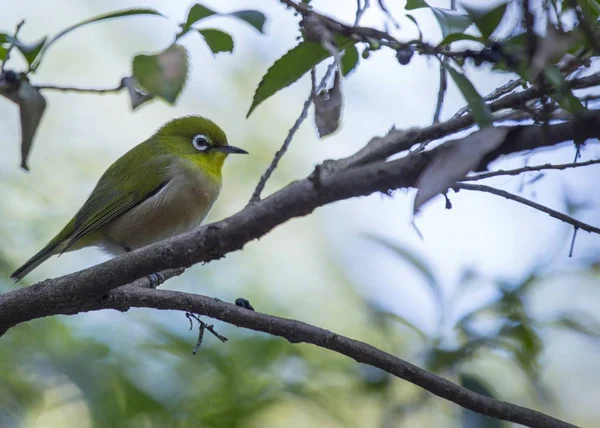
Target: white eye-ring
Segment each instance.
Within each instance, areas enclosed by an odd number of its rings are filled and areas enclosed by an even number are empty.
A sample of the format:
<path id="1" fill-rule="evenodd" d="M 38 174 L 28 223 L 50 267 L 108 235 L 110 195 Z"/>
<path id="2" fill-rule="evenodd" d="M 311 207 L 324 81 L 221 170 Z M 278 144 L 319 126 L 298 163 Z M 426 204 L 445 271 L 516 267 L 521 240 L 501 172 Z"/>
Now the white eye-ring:
<path id="1" fill-rule="evenodd" d="M 209 139 L 208 137 L 202 134 L 197 134 L 199 135 L 194 136 L 192 140 L 192 143 L 195 149 L 199 151 L 203 151 L 207 150 L 210 146 Z"/>

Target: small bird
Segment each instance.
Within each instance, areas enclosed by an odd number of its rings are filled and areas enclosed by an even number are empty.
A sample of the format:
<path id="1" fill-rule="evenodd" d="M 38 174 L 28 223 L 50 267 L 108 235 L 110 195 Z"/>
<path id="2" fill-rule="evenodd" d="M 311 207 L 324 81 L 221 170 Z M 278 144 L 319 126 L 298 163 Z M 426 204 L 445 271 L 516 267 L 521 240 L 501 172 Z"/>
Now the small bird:
<path id="1" fill-rule="evenodd" d="M 222 183 L 222 167 L 227 156 L 234 153 L 247 154 L 245 150 L 229 145 L 224 131 L 211 120 L 199 116 L 188 116 L 169 121 L 151 137 L 132 149 L 112 164 L 100 179 L 86 202 L 66 226 L 46 246 L 12 274 L 11 278 L 18 281 L 51 256 L 92 246 L 98 246 L 115 255 L 122 254 L 188 231 L 201 224 L 211 209 L 220 192 Z M 150 275 L 151 283 L 162 282 L 159 274 Z"/>

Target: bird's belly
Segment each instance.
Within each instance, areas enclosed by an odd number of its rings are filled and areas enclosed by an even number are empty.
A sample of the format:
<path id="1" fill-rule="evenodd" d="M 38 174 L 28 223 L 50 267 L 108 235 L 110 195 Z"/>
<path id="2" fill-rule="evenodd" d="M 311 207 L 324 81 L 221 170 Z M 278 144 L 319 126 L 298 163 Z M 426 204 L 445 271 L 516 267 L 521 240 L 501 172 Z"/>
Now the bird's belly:
<path id="1" fill-rule="evenodd" d="M 174 178 L 158 193 L 113 221 L 103 229 L 105 239 L 102 245 L 108 251 L 114 253 L 120 253 L 127 249 L 134 250 L 188 231 L 201 224 L 209 212 L 220 191 L 220 186 L 208 181 L 199 185 L 184 178 Z"/>

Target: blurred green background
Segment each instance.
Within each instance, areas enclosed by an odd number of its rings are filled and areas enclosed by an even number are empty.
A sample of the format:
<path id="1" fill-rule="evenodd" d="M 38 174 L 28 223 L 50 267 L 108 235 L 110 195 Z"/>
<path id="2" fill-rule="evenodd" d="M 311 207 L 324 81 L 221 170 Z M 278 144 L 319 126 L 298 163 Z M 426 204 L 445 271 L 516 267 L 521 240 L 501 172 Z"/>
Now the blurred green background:
<path id="1" fill-rule="evenodd" d="M 391 197 L 377 195 L 334 204 L 285 225 L 218 262 L 193 267 L 164 287 L 200 293 L 230 301 L 243 295 L 261 312 L 294 318 L 362 340 L 485 394 L 546 412 L 585 427 L 600 424 L 600 359 L 600 321 L 597 315 L 600 246 L 597 238 L 580 232 L 572 259 L 567 257 L 572 229 L 539 213 L 487 195 L 452 194 L 453 210 L 443 211 L 443 199 L 432 202 L 416 220 L 425 240 L 420 240 L 410 225 L 413 191 L 399 191 Z M 125 314 L 109 311 L 43 319 L 19 325 L 0 338 L 0 427 L 300 427 L 501 426 L 498 422 L 476 416 L 385 373 L 324 350 L 217 323 L 215 328 L 230 339 L 225 345 L 207 333 L 198 355 L 191 354 L 197 336 L 182 313 L 134 309 Z M 208 220 L 219 220 L 241 209 L 298 114 L 310 86 L 306 79 L 275 95 L 245 119 L 255 87 L 270 64 L 296 43 L 298 18 L 274 1 L 205 1 L 219 12 L 253 7 L 268 16 L 266 36 L 230 19 L 218 18 L 206 25 L 231 31 L 237 44 L 233 55 L 212 56 L 199 37 L 187 36 L 183 42 L 190 55 L 191 75 L 175 108 L 156 100 L 131 113 L 127 95 L 97 95 L 45 92 L 50 104 L 38 132 L 27 173 L 19 169 L 19 131 L 17 107 L 8 101 L 0 102 L 2 153 L 0 162 L 0 290 L 16 288 L 8 274 L 50 239 L 77 210 L 107 166 L 169 119 L 186 114 L 203 114 L 226 129 L 231 143 L 246 148 L 252 155 L 227 161 L 224 190 Z M 129 73 L 133 55 L 165 49 L 191 4 L 187 1 L 131 0 L 124 1 L 25 0 L 3 3 L 0 30 L 11 31 L 20 19 L 26 19 L 21 38 L 31 41 L 98 14 L 129 7 L 153 7 L 171 18 L 135 17 L 91 25 L 69 35 L 52 47 L 33 82 L 85 87 L 111 87 Z M 399 67 L 392 54 L 381 51 L 361 63 L 344 85 L 346 104 L 342 129 L 330 138 L 319 140 L 310 120 L 305 123 L 267 187 L 267 193 L 306 175 L 323 159 L 347 155 L 392 127 L 428 125 L 436 102 L 438 68 L 426 58 L 415 57 L 408 67 Z M 599 170 L 596 165 L 586 170 L 551 173 L 532 184 L 525 178 L 498 178 L 492 183 L 597 224 L 598 192 L 591 191 Z M 49 260 L 17 286 L 83 269 L 108 258 L 98 250 L 85 250 Z M 481 93 L 489 92 L 508 78 L 482 67 L 469 73 Z M 353 20 L 355 2 L 313 1 L 315 8 L 347 21 Z M 572 161 L 573 149 L 569 147 L 530 156 L 529 164 Z M 439 30 L 427 10 L 414 12 L 427 38 L 439 39 Z M 451 85 L 442 117 L 451 116 L 465 101 Z M 414 38 L 416 29 L 403 18 L 399 38 Z M 364 25 L 381 25 L 383 16 L 375 11 L 364 16 Z M 499 169 L 523 165 L 522 157 L 500 161 Z M 585 159 L 600 155 L 594 144 L 582 152 Z M 389 4 L 391 11 L 401 19 L 403 4 Z M 14 69 L 24 66 L 14 54 Z"/>

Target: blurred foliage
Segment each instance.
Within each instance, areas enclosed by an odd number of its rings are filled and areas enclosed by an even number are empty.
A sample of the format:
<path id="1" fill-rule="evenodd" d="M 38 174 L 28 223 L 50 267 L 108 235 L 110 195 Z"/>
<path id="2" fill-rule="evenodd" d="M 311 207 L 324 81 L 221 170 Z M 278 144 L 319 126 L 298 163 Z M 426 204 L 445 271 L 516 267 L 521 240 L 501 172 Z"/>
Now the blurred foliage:
<path id="1" fill-rule="evenodd" d="M 184 317 L 172 330 L 161 324 L 143 325 L 152 334 L 123 348 L 78 333 L 60 317 L 22 324 L 3 336 L 0 348 L 0 427 L 34 426 L 55 412 L 74 407 L 78 416 L 75 426 L 114 427 L 205 427 L 280 426 L 287 424 L 291 415 L 304 415 L 298 425 L 363 426 L 415 426 L 419 416 L 430 422 L 433 405 L 445 410 L 445 422 L 467 427 L 500 427 L 500 422 L 458 409 L 415 388 L 385 372 L 307 345 L 292 345 L 281 339 L 237 330 L 225 345 L 207 336 L 197 356 L 192 355 L 193 335 L 187 332 Z M 504 400 L 491 371 L 475 370 L 476 362 L 493 360 L 497 366 L 507 363 L 513 376 L 523 375 L 534 392 L 532 400 L 540 408 L 552 408 L 552 396 L 542 377 L 545 332 L 561 329 L 595 340 L 600 339 L 600 321 L 591 313 L 563 311 L 550 319 L 541 319 L 531 311 L 530 299 L 537 286 L 549 278 L 539 269 L 520 281 L 493 281 L 476 274 L 465 274 L 449 293 L 431 264 L 417 255 L 415 251 L 375 236 L 379 246 L 418 273 L 431 299 L 436 326 L 432 332 L 364 295 L 357 311 L 369 313 L 361 332 L 372 343 L 483 394 Z M 422 0 L 408 0 L 405 10 L 429 9 L 439 24 L 443 39 L 434 46 L 437 58 L 460 43 L 474 43 L 479 49 L 465 49 L 441 63 L 464 96 L 480 127 L 492 124 L 490 110 L 464 70 L 491 63 L 495 72 L 511 73 L 523 80 L 523 86 L 544 82 L 553 87 L 552 98 L 570 113 L 584 108 L 565 82 L 571 70 L 559 67 L 559 58 L 569 52 L 579 65 L 586 65 L 593 47 L 585 37 L 571 38 L 581 27 L 565 25 L 573 11 L 566 1 L 550 1 L 554 14 L 550 42 L 538 36 L 533 58 L 528 56 L 525 30 L 517 27 L 500 37 L 498 29 L 509 18 L 510 2 L 488 9 L 466 9 L 462 12 L 434 7 Z M 233 18 L 263 33 L 266 17 L 254 9 L 221 14 L 197 3 L 191 7 L 172 44 L 158 53 L 134 56 L 131 73 L 117 90 L 128 88 L 134 108 L 156 96 L 174 104 L 185 85 L 189 67 L 187 53 L 176 41 L 191 32 L 200 35 L 214 54 L 234 51 L 234 37 L 221 29 L 193 27 L 209 18 Z M 21 115 L 28 136 L 22 143 L 26 160 L 39 117 L 27 126 L 27 97 L 13 91 L 18 87 L 35 88 L 28 78 L 38 70 L 52 44 L 77 27 L 114 18 L 141 15 L 163 16 L 152 9 L 128 9 L 93 18 L 69 27 L 52 37 L 40 35 L 38 42 L 24 42 L 16 33 L 0 32 L 0 60 L 5 60 L 11 45 L 23 55 L 29 69 L 21 71 L 3 70 L 0 94 L 25 107 Z M 268 68 L 258 86 L 248 113 L 277 92 L 295 82 L 333 54 L 320 43 L 303 39 Z M 362 66 L 372 52 L 383 48 L 379 41 L 361 42 L 335 34 L 334 42 L 341 55 L 342 76 Z M 485 283 L 494 287 L 495 295 L 480 308 L 458 309 L 470 290 Z M 420 39 L 398 48 L 395 56 L 402 67 L 424 46 L 418 18 L 407 15 L 419 29 Z M 579 1 L 595 26 L 600 15 L 600 7 L 595 0 Z M 0 274 L 6 279 L 13 267 L 0 251 Z M 537 52 L 538 70 L 530 68 Z M 478 34 L 464 33 L 473 26 Z"/>
<path id="2" fill-rule="evenodd" d="M 281 426 L 292 408 L 306 415 L 306 424 L 352 427 L 365 426 L 356 416 L 367 409 L 372 426 L 412 426 L 425 409 L 450 405 L 374 367 L 355 363 L 339 355 L 307 345 L 293 345 L 281 339 L 237 330 L 225 344 L 206 334 L 198 355 L 192 355 L 193 335 L 187 331 L 187 322 L 182 314 L 180 323 L 170 327 L 154 323 L 144 326 L 152 334 L 124 347 L 115 347 L 90 337 L 80 337 L 59 318 L 39 320 L 14 327 L 3 338 L 0 350 L 0 422 L 3 427 L 25 426 L 37 417 L 43 420 L 54 412 L 69 406 L 90 421 L 80 426 L 109 427 L 205 427 Z M 490 360 L 490 353 L 513 363 L 515 368 L 525 374 L 542 407 L 554 399 L 540 378 L 543 333 L 549 329 L 565 329 L 595 340 L 600 339 L 600 322 L 589 314 L 560 314 L 554 319 L 536 319 L 528 309 L 528 297 L 545 278 L 534 273 L 519 283 L 495 282 L 498 294 L 485 305 L 466 312 L 456 310 L 462 298 L 467 299 L 470 285 L 479 285 L 482 278 L 472 273 L 465 275 L 453 293 L 447 294 L 430 264 L 408 249 L 380 238 L 373 238 L 377 244 L 419 273 L 434 303 L 434 313 L 441 314 L 435 331 L 429 333 L 400 314 L 392 313 L 365 297 L 364 308 L 370 315 L 364 326 L 372 343 L 387 342 L 392 352 L 479 393 L 503 399 L 491 386 L 496 378 L 483 371 L 473 371 L 474 362 Z M 458 426 L 501 428 L 502 422 L 462 409 L 450 417 Z M 12 266 L 3 261 L 1 275 L 10 272 Z M 416 333 L 409 342 L 402 339 L 408 332 Z M 404 348 L 406 342 L 417 352 Z"/>

